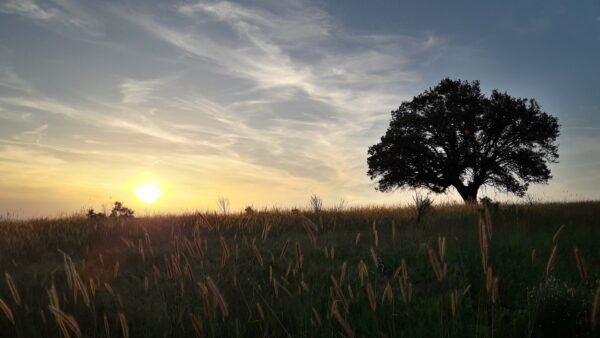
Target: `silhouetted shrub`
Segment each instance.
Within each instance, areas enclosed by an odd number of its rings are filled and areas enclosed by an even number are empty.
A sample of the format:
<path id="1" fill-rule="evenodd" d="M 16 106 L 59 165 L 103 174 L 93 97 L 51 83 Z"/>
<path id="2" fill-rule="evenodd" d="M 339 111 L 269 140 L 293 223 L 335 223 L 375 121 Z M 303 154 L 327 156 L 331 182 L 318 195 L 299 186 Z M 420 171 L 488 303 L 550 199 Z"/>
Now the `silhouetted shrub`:
<path id="1" fill-rule="evenodd" d="M 417 192 L 413 198 L 414 203 L 414 207 L 416 219 L 416 222 L 419 223 L 424 215 L 430 208 L 433 203 L 433 202 L 432 198 L 431 200 L 428 195 L 422 195 L 421 193 Z"/>
<path id="2" fill-rule="evenodd" d="M 498 210 L 500 203 L 492 200 L 492 199 L 486 196 L 479 199 L 480 203 L 480 204 L 487 208 L 489 210 L 494 210 L 492 211 Z"/>
<path id="3" fill-rule="evenodd" d="M 101 212 L 97 213 L 93 210 L 95 209 L 89 209 L 86 215 L 89 219 L 96 219 L 94 220 L 100 219 L 104 219 L 106 218 L 106 214 Z"/>
<path id="4" fill-rule="evenodd" d="M 310 199 L 310 205 L 313 210 L 316 214 L 318 214 L 322 211 L 323 205 L 322 199 L 318 196 L 314 194 L 313 194 Z"/>
<path id="5" fill-rule="evenodd" d="M 219 209 L 223 215 L 225 215 L 229 214 L 230 208 L 230 200 L 224 197 L 219 197 L 217 201 L 217 204 Z"/>
<path id="6" fill-rule="evenodd" d="M 123 206 L 122 202 L 116 201 L 110 215 L 111 218 L 133 218 L 134 216 L 134 210 L 131 209 Z"/>

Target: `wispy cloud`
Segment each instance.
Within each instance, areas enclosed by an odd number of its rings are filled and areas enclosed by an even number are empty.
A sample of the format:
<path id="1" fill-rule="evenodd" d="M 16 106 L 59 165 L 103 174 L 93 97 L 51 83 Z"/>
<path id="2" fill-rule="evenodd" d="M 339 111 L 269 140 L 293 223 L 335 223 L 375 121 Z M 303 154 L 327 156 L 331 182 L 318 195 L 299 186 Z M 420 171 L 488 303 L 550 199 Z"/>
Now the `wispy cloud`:
<path id="1" fill-rule="evenodd" d="M 19 92 L 31 93 L 33 90 L 31 85 L 11 69 L 7 67 L 0 67 L 0 88 L 3 87 L 14 91 Z"/>
<path id="2" fill-rule="evenodd" d="M 127 19 L 145 29 L 151 36 L 172 46 L 199 64 L 209 64 L 230 83 L 242 83 L 238 90 L 222 98 L 223 105 L 196 93 L 183 98 L 167 98 L 173 108 L 196 113 L 207 138 L 226 153 L 262 167 L 274 167 L 294 176 L 311 177 L 318 181 L 351 185 L 364 181 L 365 140 L 370 127 L 382 118 L 408 94 L 410 89 L 419 85 L 422 77 L 411 67 L 417 62 L 425 62 L 431 52 L 443 45 L 443 40 L 433 34 L 425 34 L 421 37 L 363 34 L 348 31 L 321 8 L 294 1 L 285 1 L 269 8 L 236 3 L 200 1 L 175 7 L 172 15 L 178 17 L 176 25 L 148 14 L 132 13 L 123 14 Z M 330 164 L 331 153 L 340 154 L 335 167 Z M 221 138 L 210 139 L 210 129 Z"/>
<path id="3" fill-rule="evenodd" d="M 33 0 L 10 0 L 4 4 L 0 7 L 0 11 L 6 13 L 10 13 L 22 15 L 30 18 L 36 20 L 43 20 L 45 21 L 50 20 L 56 17 L 58 13 L 52 9 L 45 9 L 41 7 Z"/>
<path id="4" fill-rule="evenodd" d="M 293 88 L 307 94 L 311 99 L 323 102 L 342 110 L 364 110 L 388 109 L 391 101 L 396 100 L 399 87 L 417 82 L 420 76 L 409 68 L 410 55 L 436 45 L 436 38 L 432 35 L 420 39 L 394 35 L 364 35 L 348 33 L 322 10 L 299 5 L 295 2 L 288 2 L 276 14 L 265 9 L 250 8 L 243 5 L 224 2 L 199 2 L 193 5 L 184 5 L 177 8 L 188 20 L 186 25 L 175 27 L 162 23 L 157 19 L 145 15 L 131 14 L 131 19 L 160 39 L 191 55 L 214 62 L 233 77 L 242 77 L 256 82 L 255 90 L 283 90 Z M 222 24 L 222 29 L 217 31 L 205 27 L 216 20 Z M 297 27 L 309 27 L 301 30 Z"/>
<path id="5" fill-rule="evenodd" d="M 39 145 L 42 138 L 45 132 L 48 128 L 48 124 L 45 124 L 41 126 L 32 130 L 27 130 L 21 133 L 20 135 L 13 137 L 16 140 L 26 140 L 32 138 L 33 138 L 34 142 Z"/>
<path id="6" fill-rule="evenodd" d="M 0 6 L 0 12 L 19 15 L 27 18 L 41 24 L 51 25 L 76 28 L 93 35 L 100 35 L 99 29 L 100 25 L 99 21 L 94 17 L 85 12 L 75 0 L 60 0 L 44 1 L 42 6 L 35 0 L 6 0 L 8 1 Z"/>
<path id="7" fill-rule="evenodd" d="M 165 81 L 161 79 L 144 80 L 126 79 L 119 85 L 122 96 L 122 102 L 127 104 L 128 103 L 137 104 L 146 102 L 151 94 L 156 90 L 165 85 Z"/>

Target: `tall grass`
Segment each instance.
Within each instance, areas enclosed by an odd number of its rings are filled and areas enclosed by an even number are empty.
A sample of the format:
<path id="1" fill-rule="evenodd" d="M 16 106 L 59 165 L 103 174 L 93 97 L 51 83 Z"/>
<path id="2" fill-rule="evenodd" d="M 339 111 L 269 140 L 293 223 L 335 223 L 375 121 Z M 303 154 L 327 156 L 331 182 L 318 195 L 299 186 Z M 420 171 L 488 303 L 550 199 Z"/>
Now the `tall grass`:
<path id="1" fill-rule="evenodd" d="M 258 211 L 242 214 L 228 213 L 178 215 L 121 220 L 74 217 L 61 219 L 0 222 L 0 266 L 5 274 L 0 286 L 0 336 L 14 337 L 224 337 L 284 336 L 409 337 L 595 337 L 600 333 L 600 202 L 562 204 L 504 205 L 490 211 L 476 206 L 448 205 L 434 206 L 418 222 L 412 208 L 355 208 L 303 211 Z"/>

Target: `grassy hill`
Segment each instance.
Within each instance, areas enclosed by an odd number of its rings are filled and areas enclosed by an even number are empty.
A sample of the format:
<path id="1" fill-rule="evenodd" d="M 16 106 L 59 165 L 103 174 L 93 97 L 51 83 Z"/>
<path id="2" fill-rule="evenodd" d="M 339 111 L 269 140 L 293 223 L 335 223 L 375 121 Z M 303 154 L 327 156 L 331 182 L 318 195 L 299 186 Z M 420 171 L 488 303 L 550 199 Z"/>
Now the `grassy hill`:
<path id="1" fill-rule="evenodd" d="M 58 336 L 83 337 L 248 337 L 253 336 L 278 337 L 342 337 L 591 337 L 600 335 L 600 202 L 521 205 L 503 205 L 489 209 L 473 206 L 434 206 L 417 225 L 412 208 L 371 208 L 307 212 L 275 211 L 228 215 L 204 214 L 127 219 L 89 219 L 82 217 L 46 220 L 0 221 L 0 267 L 4 274 L 0 283 L 0 335 L 8 337 Z"/>

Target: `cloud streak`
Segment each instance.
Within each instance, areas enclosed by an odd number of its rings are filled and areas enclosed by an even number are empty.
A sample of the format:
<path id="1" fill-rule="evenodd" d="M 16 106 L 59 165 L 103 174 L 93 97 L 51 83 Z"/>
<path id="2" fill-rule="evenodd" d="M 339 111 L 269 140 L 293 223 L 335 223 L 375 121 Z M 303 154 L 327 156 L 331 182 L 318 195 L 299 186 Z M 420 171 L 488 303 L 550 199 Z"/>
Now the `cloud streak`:
<path id="1" fill-rule="evenodd" d="M 9 0 L 0 6 L 0 12 L 19 15 L 29 19 L 39 24 L 50 25 L 57 27 L 70 27 L 90 33 L 88 34 L 99 36 L 100 34 L 99 30 L 100 24 L 95 18 L 84 11 L 75 0 L 61 0 L 45 1 L 43 5 L 38 4 L 36 0 Z"/>

